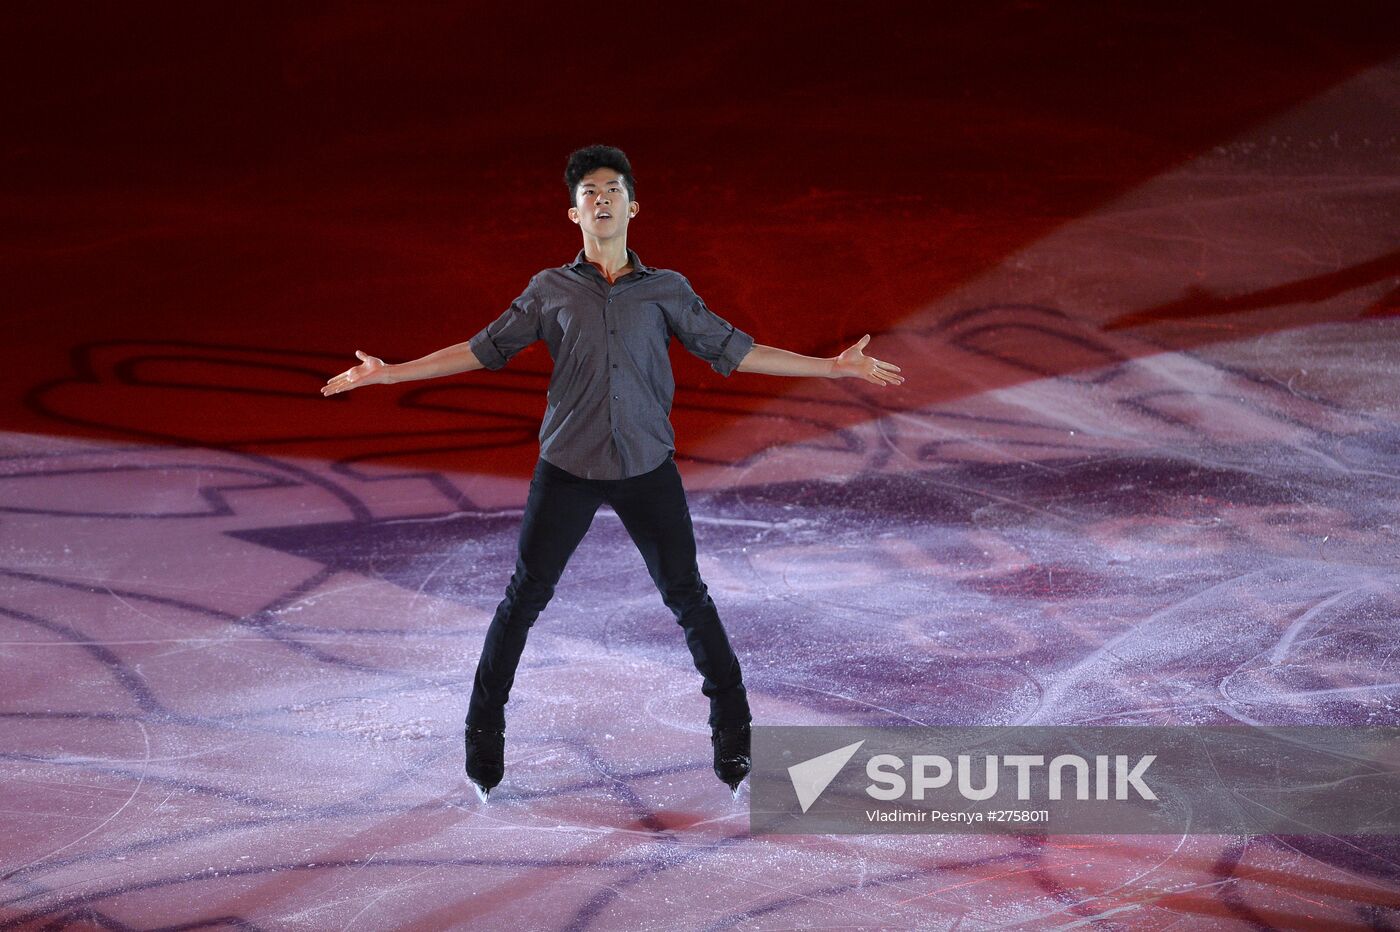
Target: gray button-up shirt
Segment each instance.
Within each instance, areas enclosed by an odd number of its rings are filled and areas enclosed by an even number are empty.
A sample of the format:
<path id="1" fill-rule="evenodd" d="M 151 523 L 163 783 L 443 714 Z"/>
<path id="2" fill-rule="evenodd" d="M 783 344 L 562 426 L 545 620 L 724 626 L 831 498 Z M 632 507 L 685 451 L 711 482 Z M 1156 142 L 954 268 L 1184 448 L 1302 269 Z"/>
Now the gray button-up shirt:
<path id="1" fill-rule="evenodd" d="M 644 473 L 661 465 L 674 449 L 674 433 L 669 417 L 675 387 L 667 349 L 671 335 L 722 375 L 729 376 L 753 347 L 754 339 L 709 310 L 684 276 L 672 270 L 647 267 L 628 249 L 631 272 L 610 285 L 581 249 L 573 263 L 537 272 L 524 291 L 501 316 L 470 339 L 470 348 L 487 369 L 498 369 L 535 340 L 544 339 L 554 362 L 540 434 L 541 457 L 555 466 L 582 478 L 616 480 Z"/>

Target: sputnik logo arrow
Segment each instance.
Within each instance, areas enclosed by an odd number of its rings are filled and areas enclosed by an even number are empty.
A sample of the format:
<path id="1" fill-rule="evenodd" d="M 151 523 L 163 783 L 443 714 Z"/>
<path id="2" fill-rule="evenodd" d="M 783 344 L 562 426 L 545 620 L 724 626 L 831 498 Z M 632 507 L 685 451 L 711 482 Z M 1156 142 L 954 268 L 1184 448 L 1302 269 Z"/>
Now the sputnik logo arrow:
<path id="1" fill-rule="evenodd" d="M 812 805 L 864 742 L 863 740 L 789 767 L 788 772 L 804 814 Z"/>

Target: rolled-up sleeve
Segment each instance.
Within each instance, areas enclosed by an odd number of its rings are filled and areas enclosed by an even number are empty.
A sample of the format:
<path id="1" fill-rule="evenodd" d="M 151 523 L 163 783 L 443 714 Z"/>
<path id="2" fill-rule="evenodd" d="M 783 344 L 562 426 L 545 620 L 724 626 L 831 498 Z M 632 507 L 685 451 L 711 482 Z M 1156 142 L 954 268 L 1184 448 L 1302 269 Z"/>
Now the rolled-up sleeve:
<path id="1" fill-rule="evenodd" d="M 503 314 L 470 339 L 469 345 L 473 353 L 486 369 L 495 370 L 504 367 L 510 359 L 519 352 L 541 338 L 540 305 L 535 278 L 531 279 L 525 290 Z"/>
<path id="2" fill-rule="evenodd" d="M 681 299 L 675 307 L 663 307 L 668 327 L 688 351 L 709 363 L 714 370 L 724 376 L 729 376 L 739 365 L 754 345 L 754 339 L 747 333 L 735 327 L 709 309 L 701 298 L 696 294 L 688 281 L 683 278 Z"/>

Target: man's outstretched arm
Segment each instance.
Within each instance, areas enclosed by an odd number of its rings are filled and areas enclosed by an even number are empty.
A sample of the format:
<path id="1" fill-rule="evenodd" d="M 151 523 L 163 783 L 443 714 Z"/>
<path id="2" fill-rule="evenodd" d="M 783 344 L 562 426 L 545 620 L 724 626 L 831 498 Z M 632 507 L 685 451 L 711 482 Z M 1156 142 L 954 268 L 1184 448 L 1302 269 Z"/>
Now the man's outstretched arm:
<path id="1" fill-rule="evenodd" d="M 901 384 L 905 380 L 900 374 L 900 368 L 890 363 L 864 355 L 862 351 L 872 338 L 868 334 L 837 357 L 823 358 L 807 356 L 770 346 L 755 344 L 738 365 L 737 371 L 783 376 L 836 378 L 857 377 L 878 385 Z"/>
<path id="2" fill-rule="evenodd" d="M 400 364 L 386 364 L 380 359 L 357 350 L 355 354 L 362 363 L 330 379 L 320 391 L 325 396 L 364 386 L 434 378 L 484 368 L 484 364 L 479 360 L 467 341 L 440 350 L 415 360 Z"/>
<path id="3" fill-rule="evenodd" d="M 494 370 L 505 366 L 509 359 L 541 337 L 539 314 L 540 300 L 534 289 L 539 276 L 535 276 L 522 294 L 507 310 L 468 341 L 452 345 L 415 360 L 400 364 L 385 364 L 381 359 L 356 351 L 361 364 L 330 379 L 320 391 L 326 396 L 366 385 L 385 384 L 434 378 L 485 368 Z"/>

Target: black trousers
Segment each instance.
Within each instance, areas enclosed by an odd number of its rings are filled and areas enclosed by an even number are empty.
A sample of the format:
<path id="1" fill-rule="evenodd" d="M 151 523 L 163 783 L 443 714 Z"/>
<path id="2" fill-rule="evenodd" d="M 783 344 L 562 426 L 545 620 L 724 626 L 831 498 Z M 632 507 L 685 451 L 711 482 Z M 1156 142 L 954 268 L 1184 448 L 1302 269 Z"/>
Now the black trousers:
<path id="1" fill-rule="evenodd" d="M 531 626 L 550 600 L 567 562 L 587 531 L 600 504 L 612 506 L 640 552 L 664 602 L 683 629 L 695 666 L 703 678 L 701 691 L 710 701 L 709 726 L 728 727 L 752 721 L 740 667 L 698 568 L 693 527 L 680 475 L 671 457 L 651 472 L 620 480 L 585 480 L 540 459 L 531 482 L 519 538 L 519 553 L 515 570 L 489 627 L 476 672 L 467 719 L 468 727 L 504 728 L 504 710 Z"/>

